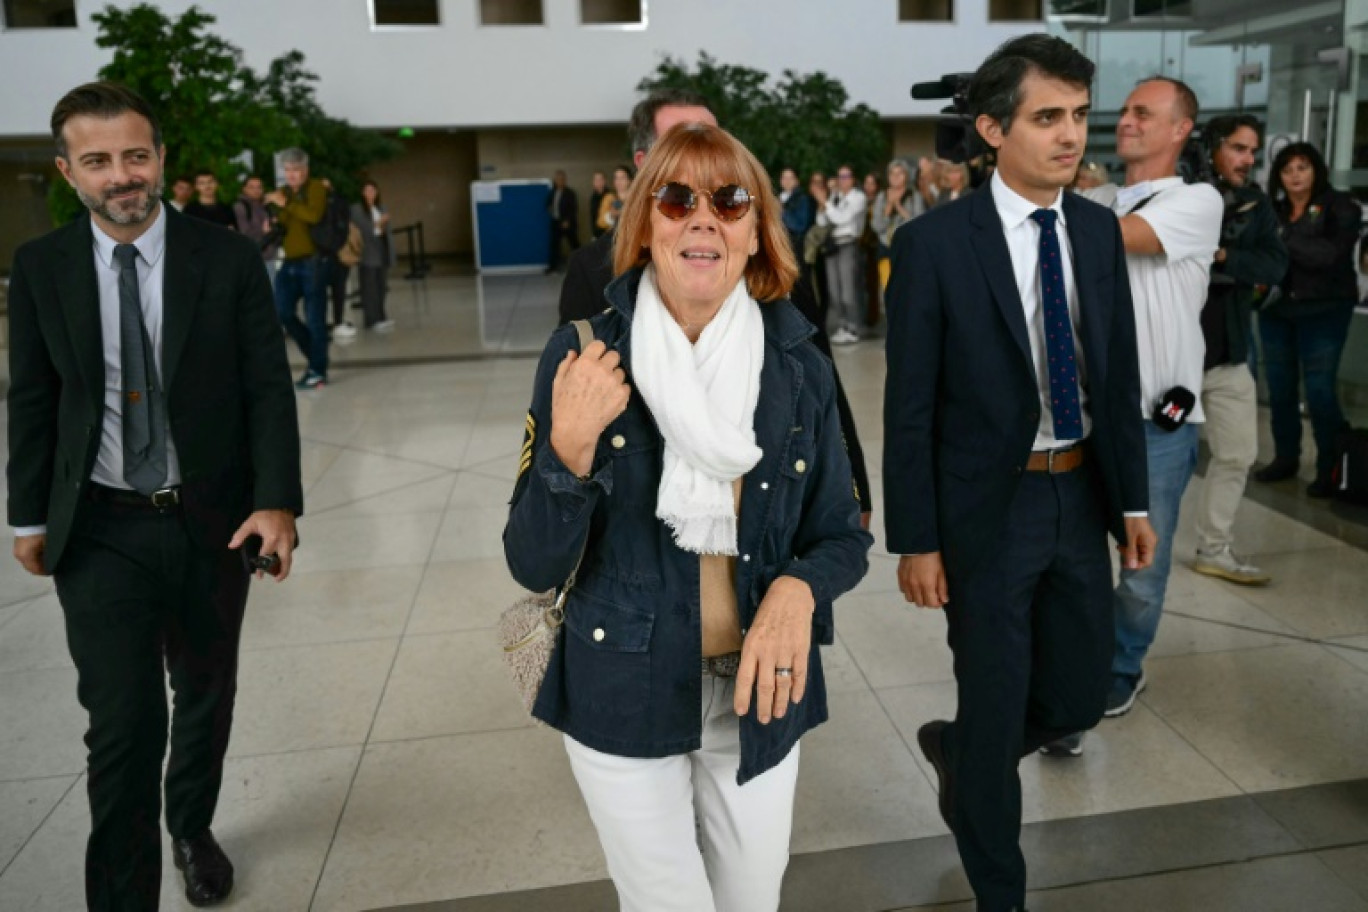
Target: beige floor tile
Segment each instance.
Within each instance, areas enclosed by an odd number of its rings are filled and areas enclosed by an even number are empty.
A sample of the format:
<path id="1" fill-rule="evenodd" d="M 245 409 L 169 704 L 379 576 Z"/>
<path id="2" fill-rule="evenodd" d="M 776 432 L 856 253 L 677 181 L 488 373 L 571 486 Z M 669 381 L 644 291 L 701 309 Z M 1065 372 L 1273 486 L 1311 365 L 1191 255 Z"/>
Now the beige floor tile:
<path id="1" fill-rule="evenodd" d="M 302 518 L 299 525 L 302 547 L 295 555 L 295 570 L 302 573 L 363 568 L 422 565 L 427 562 L 442 516 L 435 513 L 330 518 L 326 513 L 315 519 L 308 516 Z"/>
<path id="2" fill-rule="evenodd" d="M 1340 543 L 1336 539 L 1253 501 L 1245 498 L 1240 505 L 1233 531 L 1236 553 L 1266 569 L 1266 556 L 1280 553 L 1333 547 Z M 1174 562 L 1191 563 L 1199 540 L 1194 525 L 1202 478 L 1195 475 L 1184 497 L 1179 527 L 1174 540 Z"/>
<path id="3" fill-rule="evenodd" d="M 1142 704 L 1120 719 L 1106 720 L 1085 736 L 1082 758 L 1027 757 L 1019 767 L 1023 790 L 1023 821 L 1028 822 L 1066 818 L 1206 800 L 1240 794 L 1240 788 Z"/>
<path id="4" fill-rule="evenodd" d="M 294 573 L 282 584 L 266 579 L 253 582 L 242 634 L 243 649 L 375 639 L 401 636 L 424 569 L 414 566 Z"/>
<path id="5" fill-rule="evenodd" d="M 386 413 L 372 417 L 357 433 L 350 442 L 352 446 L 426 464 L 455 469 L 463 466 L 463 458 L 474 435 L 483 432 L 483 428 L 474 423 L 473 416 L 464 420 L 457 420 L 443 416 L 419 416 L 390 412 L 387 405 Z"/>
<path id="6" fill-rule="evenodd" d="M 868 692 L 870 688 L 859 668 L 838 634 L 831 646 L 822 648 L 821 655 L 827 693 Z"/>
<path id="7" fill-rule="evenodd" d="M 432 561 L 425 569 L 408 628 L 409 634 L 420 634 L 494 628 L 503 610 L 527 594 L 510 576 L 505 560 L 501 556 L 482 560 L 444 562 Z"/>
<path id="8" fill-rule="evenodd" d="M 446 508 L 447 500 L 456 481 L 455 473 L 444 473 L 433 478 L 411 482 L 403 486 L 368 495 L 355 500 L 309 511 L 309 518 L 325 517 L 331 519 L 368 516 L 383 516 L 425 513 L 440 513 Z"/>
<path id="9" fill-rule="evenodd" d="M 340 454 L 333 464 L 309 490 L 306 502 L 306 518 L 311 510 L 322 510 L 348 504 L 383 493 L 405 489 L 417 483 L 445 475 L 447 471 L 439 465 L 427 464 L 375 453 L 349 449 Z"/>
<path id="10" fill-rule="evenodd" d="M 364 414 L 352 412 L 335 410 L 326 412 L 321 410 L 311 415 L 300 412 L 300 432 L 302 440 L 305 444 L 321 446 L 345 447 L 364 423 Z"/>
<path id="11" fill-rule="evenodd" d="M 323 864 L 358 758 L 360 748 L 343 748 L 264 757 L 228 759 L 214 832 L 235 866 L 235 889 L 228 906 L 235 909 L 305 912 Z M 80 779 L 0 880 L 0 908 L 42 912 L 67 912 L 85 907 L 81 871 L 89 820 L 84 781 Z M 182 880 L 170 862 L 169 840 L 164 833 L 161 908 L 170 912 L 189 912 L 194 908 L 184 900 Z"/>
<path id="12" fill-rule="evenodd" d="M 507 513 L 509 501 L 513 491 L 512 478 L 506 483 L 493 482 L 489 476 L 469 471 L 458 472 L 448 505 L 448 510 L 455 510 L 473 508 L 498 508 Z"/>
<path id="13" fill-rule="evenodd" d="M 1199 575 L 1185 568 L 1175 567 L 1165 601 L 1164 612 L 1150 656 L 1176 655 L 1250 648 L 1288 643 L 1287 635 L 1297 636 L 1290 627 L 1253 605 L 1243 597 L 1243 591 Z"/>
<path id="14" fill-rule="evenodd" d="M 1263 568 L 1274 576 L 1274 584 L 1270 587 L 1241 590 L 1241 597 L 1304 635 L 1317 638 L 1344 637 L 1368 632 L 1368 561 L 1368 554 L 1347 544 L 1330 548 L 1273 554 L 1263 561 Z"/>
<path id="15" fill-rule="evenodd" d="M 801 853 L 932 835 L 942 831 L 935 793 L 913 759 L 908 748 L 873 694 L 865 693 L 829 693 L 830 721 L 805 735 L 802 742 L 792 852 Z"/>
<path id="16" fill-rule="evenodd" d="M 70 776 L 8 782 L 0 782 L 0 872 L 4 871 L 16 855 L 79 777 Z"/>
<path id="17" fill-rule="evenodd" d="M 837 628 L 847 649 L 874 689 L 951 680 L 953 676 L 951 652 L 946 644 L 944 615 L 938 611 L 928 611 L 908 605 L 898 593 L 875 593 L 845 596 L 837 604 Z"/>
<path id="18" fill-rule="evenodd" d="M 499 420 L 482 419 L 478 433 L 473 436 L 463 458 L 462 467 L 473 467 L 501 457 L 509 459 L 516 465 L 524 437 L 526 405 L 521 410 L 512 413 Z"/>
<path id="19" fill-rule="evenodd" d="M 388 681 L 371 736 L 370 743 L 528 727 L 532 724 L 510 679 L 491 630 L 407 637 L 403 642 Z"/>
<path id="20" fill-rule="evenodd" d="M 398 644 L 394 639 L 255 650 L 242 653 L 230 756 L 244 756 L 363 744 L 370 727 Z"/>
<path id="21" fill-rule="evenodd" d="M 53 580 L 49 577 L 38 577 L 27 572 L 11 557 L 9 545 L 0 558 L 0 605 L 10 605 L 29 600 L 53 591 Z"/>
<path id="22" fill-rule="evenodd" d="M 87 727 L 87 718 L 76 697 L 77 676 L 74 668 L 53 668 L 0 675 L 0 781 L 82 773 L 85 768 L 86 752 L 82 739 Z"/>
<path id="23" fill-rule="evenodd" d="M 606 874 L 598 842 L 566 760 L 560 736 L 545 728 L 377 745 L 367 749 L 321 882 L 313 912 L 345 912 L 605 878 Z"/>
<path id="24" fill-rule="evenodd" d="M 1147 663 L 1150 685 L 1141 700 L 1245 791 L 1263 791 L 1368 776 L 1368 724 L 1361 709 L 1368 704 L 1368 677 L 1319 646 L 1295 645 L 1242 651 L 1154 659 Z"/>
<path id="25" fill-rule="evenodd" d="M 1344 638 L 1331 641 L 1331 651 L 1338 655 L 1356 667 L 1368 672 L 1368 635 Z"/>
<path id="26" fill-rule="evenodd" d="M 53 593 L 37 599 L 15 609 L 15 616 L 6 623 L 0 636 L 0 674 L 51 668 L 69 668 L 73 665 L 67 645 L 63 612 L 57 596 Z"/>
<path id="27" fill-rule="evenodd" d="M 326 473 L 343 451 L 340 446 L 303 439 L 301 443 L 301 479 L 303 487 L 307 491 Z"/>
<path id="28" fill-rule="evenodd" d="M 1316 857 L 1336 874 L 1363 899 L 1368 903 L 1368 847 L 1362 845 L 1318 853 Z"/>
<path id="29" fill-rule="evenodd" d="M 508 506 L 492 506 L 488 507 L 449 510 L 444 516 L 431 553 L 431 560 L 437 562 L 465 561 L 501 558 L 504 554 L 502 534 L 508 518 Z"/>

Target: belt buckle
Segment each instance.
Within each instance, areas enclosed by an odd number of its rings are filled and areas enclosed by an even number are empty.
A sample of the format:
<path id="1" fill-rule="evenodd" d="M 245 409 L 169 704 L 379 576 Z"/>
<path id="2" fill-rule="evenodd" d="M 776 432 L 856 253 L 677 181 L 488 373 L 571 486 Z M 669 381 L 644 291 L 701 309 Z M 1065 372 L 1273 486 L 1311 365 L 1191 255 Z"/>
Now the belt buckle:
<path id="1" fill-rule="evenodd" d="M 178 505 L 179 501 L 177 488 L 169 487 L 152 492 L 150 496 L 150 500 L 153 506 L 163 510 Z"/>

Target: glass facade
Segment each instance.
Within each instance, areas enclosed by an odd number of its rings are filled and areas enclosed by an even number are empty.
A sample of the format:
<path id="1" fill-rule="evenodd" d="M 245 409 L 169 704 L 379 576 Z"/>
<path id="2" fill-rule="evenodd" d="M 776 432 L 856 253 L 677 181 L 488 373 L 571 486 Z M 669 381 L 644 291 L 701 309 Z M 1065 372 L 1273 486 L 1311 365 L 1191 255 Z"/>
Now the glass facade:
<path id="1" fill-rule="evenodd" d="M 1114 162 L 1111 127 L 1127 94 L 1137 81 L 1152 75 L 1172 76 L 1190 84 L 1200 100 L 1203 120 L 1214 114 L 1240 112 L 1255 114 L 1267 123 L 1268 148 L 1296 139 L 1307 139 L 1325 150 L 1337 186 L 1368 192 L 1368 90 L 1360 62 L 1368 44 L 1368 0 L 1324 0 L 1294 3 L 1272 0 L 1049 0 L 1047 7 L 1051 30 L 1071 40 L 1099 65 L 1095 94 L 1096 125 L 1091 144 L 1097 158 Z"/>

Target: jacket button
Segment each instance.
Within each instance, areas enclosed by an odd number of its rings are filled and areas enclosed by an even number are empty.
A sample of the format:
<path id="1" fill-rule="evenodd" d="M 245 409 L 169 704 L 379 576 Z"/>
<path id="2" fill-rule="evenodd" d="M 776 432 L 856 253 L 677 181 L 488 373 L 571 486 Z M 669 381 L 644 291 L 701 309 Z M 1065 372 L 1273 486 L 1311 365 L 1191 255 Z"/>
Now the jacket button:
<path id="1" fill-rule="evenodd" d="M 766 482 L 762 482 L 760 486 L 761 490 L 767 491 L 769 488 L 769 484 Z"/>
<path id="2" fill-rule="evenodd" d="M 592 632 L 593 639 L 597 642 L 602 642 L 606 637 L 605 631 L 601 628 L 597 628 Z"/>
<path id="3" fill-rule="evenodd" d="M 614 436 L 611 440 L 612 447 L 616 449 L 622 449 L 626 443 L 625 437 L 619 434 Z"/>
<path id="4" fill-rule="evenodd" d="M 748 563 L 751 559 L 750 554 L 746 554 L 742 556 L 742 561 Z"/>
<path id="5" fill-rule="evenodd" d="M 794 463 L 794 468 L 797 473 L 802 474 L 806 471 L 807 465 L 806 460 L 799 459 Z"/>

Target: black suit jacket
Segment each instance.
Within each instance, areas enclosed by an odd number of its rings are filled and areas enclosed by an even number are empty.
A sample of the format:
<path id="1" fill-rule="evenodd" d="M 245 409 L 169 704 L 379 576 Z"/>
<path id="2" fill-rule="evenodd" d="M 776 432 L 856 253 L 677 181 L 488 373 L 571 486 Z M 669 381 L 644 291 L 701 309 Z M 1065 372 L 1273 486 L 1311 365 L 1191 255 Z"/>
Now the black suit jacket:
<path id="1" fill-rule="evenodd" d="M 559 323 L 563 324 L 578 319 L 589 319 L 607 309 L 609 305 L 604 292 L 613 277 L 612 263 L 614 231 L 609 231 L 571 254 L 567 263 L 565 276 L 562 283 L 558 307 Z"/>
<path id="2" fill-rule="evenodd" d="M 1003 230 L 991 192 L 986 189 L 928 213 L 902 227 L 895 235 L 887 302 L 888 324 L 884 462 L 887 544 L 893 554 L 940 552 L 951 577 L 969 574 L 997 540 L 1037 434 L 1040 404 L 1025 319 Z M 1110 210 L 1066 192 L 1063 202 L 1080 305 L 1079 329 L 1092 425 L 1089 447 L 1113 536 L 1125 542 L 1123 512 L 1148 509 L 1148 481 L 1133 307 L 1119 222 Z"/>
<path id="3" fill-rule="evenodd" d="M 246 516 L 256 509 L 284 508 L 303 513 L 299 437 L 294 392 L 270 285 L 259 251 L 248 239 L 162 206 L 166 229 L 162 360 L 168 419 L 181 470 L 183 510 L 192 536 L 205 549 L 223 548 Z M 20 248 L 15 257 L 9 292 L 11 385 L 9 393 L 8 519 L 12 526 L 47 525 L 46 568 L 57 570 L 84 505 L 101 438 L 105 389 L 103 345 L 90 218 L 83 217 Z"/>
<path id="4" fill-rule="evenodd" d="M 574 191 L 568 187 L 562 189 L 558 208 L 555 207 L 555 187 L 548 192 L 547 203 L 547 209 L 553 219 L 559 223 L 568 223 L 568 230 L 572 233 L 578 230 L 578 212 L 577 197 Z"/>

